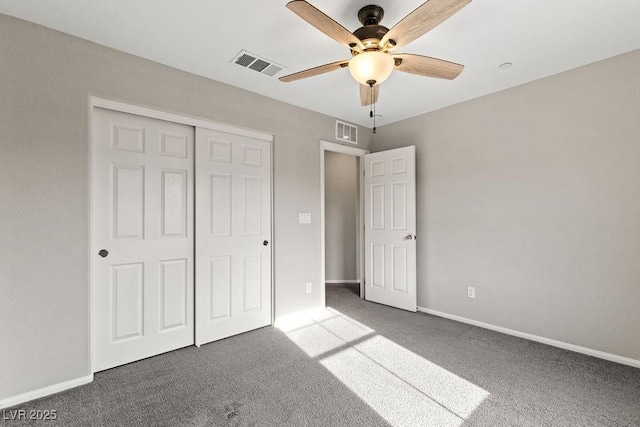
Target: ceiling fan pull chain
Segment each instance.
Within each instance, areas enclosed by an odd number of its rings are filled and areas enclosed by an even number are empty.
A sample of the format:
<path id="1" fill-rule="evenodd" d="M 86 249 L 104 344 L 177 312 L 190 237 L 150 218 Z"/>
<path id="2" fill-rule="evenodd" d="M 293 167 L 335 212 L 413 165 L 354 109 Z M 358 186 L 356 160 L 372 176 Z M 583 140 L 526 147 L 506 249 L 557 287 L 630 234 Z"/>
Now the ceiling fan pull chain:
<path id="1" fill-rule="evenodd" d="M 370 91 L 371 100 L 370 107 L 370 117 L 373 118 L 374 125 L 373 128 L 373 132 L 375 135 L 376 131 L 376 128 L 375 123 L 376 125 L 375 108 L 375 91 L 374 86 L 376 82 L 372 80 L 371 80 L 366 83 L 369 85 Z"/>
<path id="2" fill-rule="evenodd" d="M 376 134 L 377 129 L 376 128 L 376 122 L 375 105 L 375 101 L 373 104 L 373 122 L 374 120 L 373 126 L 373 130 L 372 128 L 373 134 Z"/>
<path id="3" fill-rule="evenodd" d="M 371 85 L 372 106 L 373 118 L 374 123 L 373 124 L 373 128 L 372 130 L 374 135 L 376 132 L 376 116 L 375 112 L 376 100 L 374 94 L 374 87 L 375 86 Z"/>
<path id="4" fill-rule="evenodd" d="M 374 116 L 373 108 L 374 96 L 374 86 L 375 82 L 371 80 L 370 79 L 367 83 L 370 89 L 370 96 L 371 100 L 370 105 L 370 118 L 373 118 Z"/>

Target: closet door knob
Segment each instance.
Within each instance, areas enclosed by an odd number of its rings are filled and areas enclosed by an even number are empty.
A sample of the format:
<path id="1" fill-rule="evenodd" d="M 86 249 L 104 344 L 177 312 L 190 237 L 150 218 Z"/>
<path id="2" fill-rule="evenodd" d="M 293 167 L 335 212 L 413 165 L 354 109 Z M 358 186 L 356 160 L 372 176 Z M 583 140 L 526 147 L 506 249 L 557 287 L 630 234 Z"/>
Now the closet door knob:
<path id="1" fill-rule="evenodd" d="M 102 258 L 103 256 L 103 258 L 108 256 L 109 252 L 105 249 L 101 249 L 98 253 Z"/>
<path id="2" fill-rule="evenodd" d="M 263 243 L 264 246 L 266 246 L 270 243 L 266 240 L 264 240 Z"/>

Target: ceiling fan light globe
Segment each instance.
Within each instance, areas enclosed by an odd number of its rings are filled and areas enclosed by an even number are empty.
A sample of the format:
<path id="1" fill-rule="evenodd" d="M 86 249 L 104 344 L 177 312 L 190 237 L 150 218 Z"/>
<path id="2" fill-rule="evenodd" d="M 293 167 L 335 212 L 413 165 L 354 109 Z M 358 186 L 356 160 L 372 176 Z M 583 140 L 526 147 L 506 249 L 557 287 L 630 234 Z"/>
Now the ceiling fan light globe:
<path id="1" fill-rule="evenodd" d="M 375 81 L 375 84 L 379 84 L 388 78 L 393 70 L 395 62 L 393 58 L 389 54 L 377 51 L 370 51 L 361 53 L 353 57 L 349 62 L 348 68 L 353 78 L 361 84 L 368 85 L 370 81 Z"/>

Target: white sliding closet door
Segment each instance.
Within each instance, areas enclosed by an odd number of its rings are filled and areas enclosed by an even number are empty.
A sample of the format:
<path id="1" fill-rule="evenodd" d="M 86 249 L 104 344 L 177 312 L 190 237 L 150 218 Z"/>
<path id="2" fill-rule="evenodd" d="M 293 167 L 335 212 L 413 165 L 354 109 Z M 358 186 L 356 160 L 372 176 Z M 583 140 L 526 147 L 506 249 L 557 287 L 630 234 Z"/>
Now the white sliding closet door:
<path id="1" fill-rule="evenodd" d="M 95 108 L 92 153 L 92 244 L 91 248 L 93 295 L 93 370 L 98 371 L 194 344 L 194 294 L 193 151 L 194 131 L 193 127 L 99 108 Z"/>
<path id="2" fill-rule="evenodd" d="M 271 324 L 271 142 L 218 131 L 196 128 L 196 346 Z"/>

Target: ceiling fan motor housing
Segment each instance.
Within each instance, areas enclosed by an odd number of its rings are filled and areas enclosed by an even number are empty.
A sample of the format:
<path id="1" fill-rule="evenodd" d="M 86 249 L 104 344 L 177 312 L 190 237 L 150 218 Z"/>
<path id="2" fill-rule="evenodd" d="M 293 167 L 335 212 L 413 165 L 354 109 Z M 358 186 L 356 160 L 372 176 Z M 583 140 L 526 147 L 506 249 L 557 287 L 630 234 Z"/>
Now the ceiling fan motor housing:
<path id="1" fill-rule="evenodd" d="M 376 48 L 379 42 L 389 30 L 389 29 L 381 25 L 368 25 L 360 28 L 353 32 L 356 37 L 362 41 L 365 46 L 365 48 L 369 48 L 367 41 L 369 40 L 374 41 L 374 39 Z"/>
<path id="2" fill-rule="evenodd" d="M 389 30 L 389 29 L 379 24 L 384 15 L 384 11 L 380 6 L 374 5 L 369 5 L 360 9 L 358 13 L 358 20 L 364 25 L 352 33 L 360 40 L 361 40 L 366 50 L 373 49 L 378 50 L 379 44 L 380 41 Z"/>

